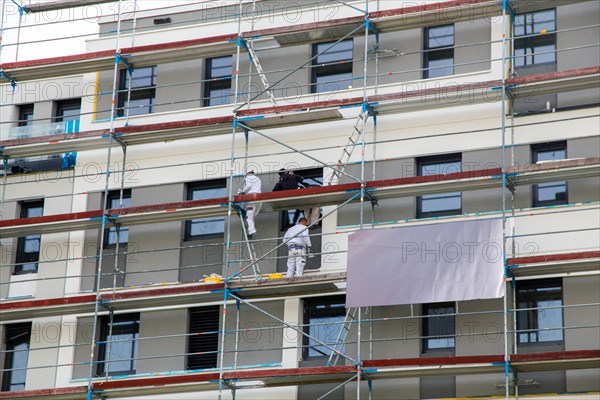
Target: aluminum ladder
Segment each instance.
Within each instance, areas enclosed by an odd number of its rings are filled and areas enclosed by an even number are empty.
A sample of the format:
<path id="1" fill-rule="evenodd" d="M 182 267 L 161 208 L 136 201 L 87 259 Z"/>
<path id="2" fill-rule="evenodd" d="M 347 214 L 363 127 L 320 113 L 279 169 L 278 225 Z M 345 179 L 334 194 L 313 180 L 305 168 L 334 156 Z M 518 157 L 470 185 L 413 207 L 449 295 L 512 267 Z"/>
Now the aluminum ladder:
<path id="1" fill-rule="evenodd" d="M 245 47 L 249 54 L 251 60 L 257 71 L 264 88 L 268 96 L 271 103 L 275 106 L 277 105 L 274 95 L 270 88 L 270 85 L 266 77 L 266 75 L 261 65 L 253 45 L 252 40 L 248 41 L 244 41 Z"/>
<path id="2" fill-rule="evenodd" d="M 250 262 L 253 263 L 257 259 L 255 250 L 254 243 L 251 243 L 248 237 L 248 230 L 246 218 L 246 211 L 241 207 L 237 206 L 236 208 L 241 221 L 243 236 L 248 254 Z M 254 276 L 256 280 L 260 280 L 261 274 L 259 265 L 256 263 L 252 265 L 252 267 Z M 241 273 L 240 276 L 241 279 Z"/>
<path id="3" fill-rule="evenodd" d="M 339 180 L 343 174 L 346 166 L 350 159 L 356 146 L 360 145 L 359 140 L 366 126 L 366 124 L 372 112 L 371 107 L 364 106 L 362 111 L 359 115 L 352 129 L 352 134 L 348 137 L 348 141 L 346 145 L 343 149 L 339 158 L 336 164 L 336 167 L 328 178 L 326 185 L 334 185 L 340 182 Z"/>
<path id="4" fill-rule="evenodd" d="M 333 349 L 327 361 L 326 366 L 335 366 L 339 360 L 341 354 L 341 350 L 347 337 L 351 325 L 355 320 L 358 308 L 354 307 L 355 308 L 348 308 L 343 324 L 339 332 L 337 337 L 336 342 L 332 347 Z"/>

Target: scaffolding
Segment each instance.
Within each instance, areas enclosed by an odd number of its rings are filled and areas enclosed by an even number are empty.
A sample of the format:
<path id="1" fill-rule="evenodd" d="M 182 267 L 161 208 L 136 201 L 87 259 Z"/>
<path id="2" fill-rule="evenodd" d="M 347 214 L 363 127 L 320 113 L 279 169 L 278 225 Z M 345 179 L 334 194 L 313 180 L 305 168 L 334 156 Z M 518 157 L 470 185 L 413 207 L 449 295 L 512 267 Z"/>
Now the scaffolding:
<path id="1" fill-rule="evenodd" d="M 597 202 L 572 204 L 573 210 L 518 210 L 515 205 L 516 187 L 568 179 L 596 178 L 600 171 L 600 158 L 571 159 L 521 166 L 515 165 L 515 122 L 512 103 L 531 94 L 558 93 L 594 87 L 600 75 L 600 66 L 519 77 L 514 75 L 514 16 L 519 7 L 531 12 L 520 0 L 468 0 L 443 2 L 379 11 L 379 1 L 369 0 L 350 4 L 335 0 L 336 4 L 353 9 L 359 15 L 314 23 L 254 30 L 242 31 L 242 21 L 256 13 L 256 0 L 236 2 L 237 33 L 175 42 L 134 46 L 137 13 L 133 12 L 133 28 L 124 30 L 131 36 L 131 47 L 121 47 L 123 0 L 118 0 L 116 14 L 115 49 L 47 59 L 1 63 L 0 77 L 14 88 L 19 82 L 71 74 L 113 70 L 111 95 L 109 129 L 2 140 L 3 172 L 2 201 L 4 205 L 8 181 L 8 161 L 14 158 L 107 149 L 102 210 L 13 219 L 0 220 L 1 238 L 96 229 L 100 232 L 93 292 L 53 299 L 4 301 L 0 309 L 8 321 L 68 314 L 92 314 L 94 336 L 102 316 L 109 314 L 109 332 L 106 342 L 91 338 L 90 360 L 79 364 L 89 368 L 85 386 L 2 393 L 0 398 L 33 398 L 41 395 L 58 398 L 110 398 L 208 390 L 217 391 L 220 400 L 230 391 L 233 399 L 237 390 L 265 386 L 289 386 L 332 382 L 339 384 L 319 397 L 323 398 L 355 381 L 357 399 L 371 396 L 375 379 L 446 375 L 503 373 L 504 398 L 519 398 L 519 372 L 598 368 L 600 350 L 586 350 L 520 354 L 517 347 L 516 311 L 528 310 L 517 305 L 515 285 L 518 278 L 566 273 L 598 274 L 599 250 L 519 257 L 513 244 L 517 236 L 511 222 L 519 218 L 599 209 Z M 377 201 L 435 193 L 501 188 L 501 209 L 489 217 L 502 219 L 505 278 L 511 288 L 503 298 L 503 310 L 455 313 L 444 316 L 502 314 L 503 354 L 378 360 L 373 356 L 373 345 L 382 340 L 407 340 L 403 338 L 374 338 L 372 324 L 415 319 L 412 307 L 409 317 L 375 317 L 372 309 L 349 309 L 336 342 L 328 343 L 305 332 L 306 324 L 290 323 L 260 306 L 262 300 L 278 296 L 340 292 L 346 277 L 345 272 L 309 275 L 292 282 L 270 281 L 257 269 L 260 260 L 275 256 L 282 242 L 258 257 L 252 247 L 261 240 L 249 240 L 242 220 L 242 240 L 233 240 L 236 221 L 244 204 L 259 203 L 269 210 L 330 206 L 313 226 L 351 204 L 358 204 L 359 222 L 343 232 L 375 228 Z M 435 101 L 447 94 L 469 94 L 456 105 L 488 101 L 501 102 L 501 124 L 490 131 L 501 136 L 500 167 L 410 178 L 376 179 L 377 147 L 377 126 L 380 116 L 441 107 Z M 403 72 L 379 72 L 379 62 L 387 54 L 380 49 L 379 33 L 425 27 L 442 11 L 466 8 L 471 12 L 455 14 L 454 23 L 470 19 L 476 11 L 480 17 L 501 16 L 502 40 L 486 44 L 502 46 L 502 57 L 488 62 L 501 64 L 502 79 L 380 94 L 378 78 Z M 106 368 L 103 378 L 94 373 L 99 363 L 110 364 L 114 313 L 125 310 L 188 306 L 192 303 L 218 303 L 222 307 L 218 333 L 219 338 L 218 367 L 210 371 L 115 379 Z M 116 127 L 120 70 L 125 69 L 130 77 L 137 66 L 157 64 L 166 60 L 181 61 L 234 54 L 232 115 L 129 126 L 130 106 L 125 107 L 127 125 Z M 123 227 L 209 217 L 225 217 L 223 276 L 221 282 L 160 285 L 118 290 L 119 257 L 129 254 L 119 248 Z M 231 152 L 227 171 L 227 196 L 210 199 L 123 207 L 128 147 L 211 135 L 231 135 Z M 351 78 L 362 82 L 362 96 L 283 105 L 277 103 L 278 85 L 295 72 L 312 65 L 313 60 L 347 38 L 360 38 L 365 41 L 362 60 L 362 76 Z M 239 159 L 244 161 L 242 171 L 248 169 L 250 138 L 261 137 L 309 160 L 324 169 L 324 185 L 299 191 L 236 195 L 233 189 L 240 177 Z M 239 364 L 238 356 L 249 350 L 240 348 L 240 333 L 259 332 L 265 328 L 240 328 L 241 306 L 257 311 L 276 322 L 275 328 L 306 338 L 331 353 L 326 367 L 273 368 L 267 363 L 250 368 Z M 265 131 L 272 128 L 347 119 L 340 110 L 353 110 L 355 123 L 336 163 L 313 155 L 318 149 L 302 150 Z M 268 36 L 287 46 L 313 42 L 308 33 L 314 29 L 333 40 L 329 47 L 292 70 L 266 71 L 255 43 Z M 99 1 L 70 1 L 18 8 L 22 14 L 105 2 Z M 117 234 L 114 254 L 105 254 L 104 233 L 110 228 Z M 263 89 L 243 91 L 240 78 L 258 77 Z M 116 175 L 119 207 L 110 209 L 108 196 Z M 240 73 L 241 63 L 246 53 L 256 72 Z M 468 132 L 401 138 L 397 142 L 443 137 Z M 121 167 L 112 169 L 115 147 L 122 151 Z M 560 5 L 558 1 L 537 1 L 534 10 Z M 99 344 L 108 347 L 105 361 L 95 360 Z M 135 343 L 174 336 L 159 335 L 134 339 Z M 112 289 L 101 288 L 102 277 L 112 277 Z M 274 81 L 266 78 L 272 72 L 283 73 L 284 78 Z M 234 349 L 227 349 L 227 335 L 234 335 Z M 243 155 L 236 153 L 240 136 L 244 140 Z M 113 262 L 113 273 L 103 273 L 103 265 Z M 348 164 L 358 168 L 359 175 L 346 172 Z M 594 324 L 559 329 L 597 328 Z M 353 324 L 357 337 L 346 337 Z M 228 311 L 235 311 L 234 330 Z M 558 118 L 536 124 L 560 123 Z M 433 338 L 416 334 L 412 340 Z M 598 303 L 570 307 L 596 307 Z M 233 363 L 225 362 L 228 355 L 233 354 Z M 129 78 L 128 99 L 133 91 Z M 74 366 L 72 362 L 51 367 Z M 369 180 L 368 164 L 374 169 Z M 85 278 L 81 275 L 55 278 Z M 367 73 L 373 63 L 375 73 Z M 361 158 L 352 157 L 358 149 Z M 342 358 L 346 365 L 335 365 Z M 248 249 L 245 257 L 240 247 Z M 465 216 L 480 218 L 477 213 Z M 568 51 L 576 47 L 552 51 Z"/>

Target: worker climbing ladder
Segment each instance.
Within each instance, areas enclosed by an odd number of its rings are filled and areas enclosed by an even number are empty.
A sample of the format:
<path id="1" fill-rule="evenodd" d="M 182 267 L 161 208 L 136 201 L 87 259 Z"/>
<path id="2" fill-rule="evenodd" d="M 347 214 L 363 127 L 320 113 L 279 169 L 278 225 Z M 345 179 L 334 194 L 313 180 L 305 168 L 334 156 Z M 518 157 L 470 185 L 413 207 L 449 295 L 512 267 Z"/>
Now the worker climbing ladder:
<path id="1" fill-rule="evenodd" d="M 370 116 L 375 117 L 375 113 L 371 106 L 364 102 L 362 111 L 357 118 L 352 130 L 352 132 L 345 147 L 344 147 L 336 164 L 336 167 L 328 178 L 326 185 L 333 185 L 337 184 L 344 173 L 345 168 L 351 157 L 354 151 L 355 147 L 361 145 L 361 137 L 366 128 L 366 125 Z"/>
<path id="2" fill-rule="evenodd" d="M 249 240 L 248 234 L 248 230 L 246 218 L 246 210 L 241 207 L 236 205 L 235 207 L 240 218 L 242 228 L 243 238 L 245 242 L 249 260 L 252 265 L 253 273 L 256 280 L 260 280 L 260 268 L 257 262 L 255 264 L 255 260 L 257 260 L 255 248 L 254 243 Z M 241 279 L 241 273 L 240 276 Z"/>

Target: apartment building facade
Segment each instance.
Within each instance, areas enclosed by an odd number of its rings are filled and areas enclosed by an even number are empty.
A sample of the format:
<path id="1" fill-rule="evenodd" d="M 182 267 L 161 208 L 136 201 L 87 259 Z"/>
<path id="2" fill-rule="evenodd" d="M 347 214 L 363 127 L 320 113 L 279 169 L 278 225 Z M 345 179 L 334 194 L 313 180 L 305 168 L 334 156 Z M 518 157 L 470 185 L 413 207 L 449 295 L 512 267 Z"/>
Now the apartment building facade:
<path id="1" fill-rule="evenodd" d="M 544 396 L 588 399 L 598 395 L 600 376 L 598 189 L 599 5 L 596 1 L 450 1 L 418 3 L 384 1 L 291 3 L 267 0 L 252 2 L 203 2 L 143 11 L 99 18 L 97 35 L 86 39 L 86 53 L 59 58 L 22 61 L 3 60 L 1 119 L 4 165 L 0 283 L 2 398 L 155 398 L 388 399 Z M 345 308 L 348 235 L 357 230 L 410 227 L 499 218 L 508 226 L 504 235 L 507 291 L 504 298 L 363 308 L 355 312 Z M 309 207 L 320 207 L 322 220 L 309 230 L 314 249 L 304 276 L 287 281 L 271 275 L 286 272 L 287 252 L 282 236 Z M 308 188 L 293 193 L 272 191 L 281 168 L 303 175 Z M 244 206 L 261 202 L 256 239 L 247 242 L 242 224 Z M 250 168 L 262 179 L 262 195 L 236 196 Z M 212 273 L 223 280 L 205 281 Z"/>

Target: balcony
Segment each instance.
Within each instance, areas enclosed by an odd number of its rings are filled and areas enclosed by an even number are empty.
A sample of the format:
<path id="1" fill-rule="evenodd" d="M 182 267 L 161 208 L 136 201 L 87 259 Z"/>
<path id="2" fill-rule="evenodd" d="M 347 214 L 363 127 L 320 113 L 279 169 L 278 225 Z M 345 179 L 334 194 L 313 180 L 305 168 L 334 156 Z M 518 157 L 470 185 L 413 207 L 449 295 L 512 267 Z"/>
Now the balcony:
<path id="1" fill-rule="evenodd" d="M 68 120 L 70 121 L 55 122 L 51 123 L 12 127 L 7 130 L 8 132 L 4 131 L 0 131 L 0 140 L 10 140 L 32 138 L 40 137 L 57 134 L 70 134 L 79 132 L 80 122 L 79 120 Z"/>

